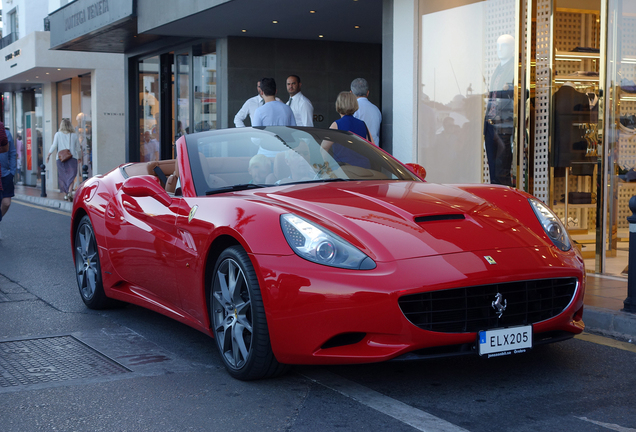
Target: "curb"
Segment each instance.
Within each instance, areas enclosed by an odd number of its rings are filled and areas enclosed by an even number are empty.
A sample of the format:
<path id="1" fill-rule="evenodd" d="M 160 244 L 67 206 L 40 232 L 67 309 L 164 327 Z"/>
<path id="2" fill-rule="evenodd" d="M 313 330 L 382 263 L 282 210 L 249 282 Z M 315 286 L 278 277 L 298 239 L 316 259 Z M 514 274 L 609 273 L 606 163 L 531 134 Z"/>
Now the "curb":
<path id="1" fill-rule="evenodd" d="M 38 197 L 26 195 L 19 194 L 15 194 L 14 199 L 31 203 L 47 207 L 58 209 L 69 212 L 72 212 L 72 202 L 61 201 L 44 197 Z"/>
<path id="2" fill-rule="evenodd" d="M 583 314 L 583 320 L 585 324 L 585 331 L 599 334 L 609 336 L 614 338 L 632 341 L 636 340 L 636 314 L 589 306 L 585 306 Z"/>

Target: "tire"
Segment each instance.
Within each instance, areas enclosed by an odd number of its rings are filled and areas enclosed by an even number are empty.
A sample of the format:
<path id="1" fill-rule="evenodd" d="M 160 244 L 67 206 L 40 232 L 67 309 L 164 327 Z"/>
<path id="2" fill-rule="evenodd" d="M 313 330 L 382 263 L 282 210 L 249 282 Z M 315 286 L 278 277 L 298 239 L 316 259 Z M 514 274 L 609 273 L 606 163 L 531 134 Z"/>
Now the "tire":
<path id="1" fill-rule="evenodd" d="M 99 258 L 97 245 L 94 233 L 89 217 L 86 214 L 80 221 L 75 234 L 75 255 L 74 253 L 76 273 L 79 290 L 81 297 L 86 306 L 91 309 L 103 309 L 112 305 L 114 303 L 105 295 L 103 287 L 101 268 Z"/>
<path id="2" fill-rule="evenodd" d="M 247 253 L 239 246 L 234 246 L 225 250 L 218 259 L 211 280 L 209 304 L 210 321 L 213 327 L 215 342 L 227 371 L 234 378 L 245 381 L 272 377 L 284 373 L 287 367 L 277 361 L 272 351 L 263 303 L 257 277 Z"/>

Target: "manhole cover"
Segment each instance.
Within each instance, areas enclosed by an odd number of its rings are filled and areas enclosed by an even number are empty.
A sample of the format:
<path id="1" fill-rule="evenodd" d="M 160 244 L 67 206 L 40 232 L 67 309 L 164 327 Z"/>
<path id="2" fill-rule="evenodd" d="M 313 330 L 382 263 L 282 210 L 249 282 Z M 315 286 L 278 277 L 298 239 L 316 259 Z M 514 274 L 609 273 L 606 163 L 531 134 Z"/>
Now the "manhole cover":
<path id="1" fill-rule="evenodd" d="M 99 377 L 126 373 L 131 371 L 102 355 L 71 336 L 62 336 L 18 341 L 0 342 L 0 387 L 8 387 L 55 382 L 78 379 Z"/>

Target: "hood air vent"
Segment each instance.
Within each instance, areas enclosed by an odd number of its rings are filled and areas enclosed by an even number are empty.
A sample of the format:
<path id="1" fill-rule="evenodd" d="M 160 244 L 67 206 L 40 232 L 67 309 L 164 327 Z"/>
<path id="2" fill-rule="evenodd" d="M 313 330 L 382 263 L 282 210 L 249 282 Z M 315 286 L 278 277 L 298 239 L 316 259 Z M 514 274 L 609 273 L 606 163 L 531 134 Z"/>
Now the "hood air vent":
<path id="1" fill-rule="evenodd" d="M 442 214 L 438 215 L 420 216 L 414 219 L 416 223 L 421 223 L 437 221 L 452 220 L 461 220 L 465 219 L 464 214 Z"/>

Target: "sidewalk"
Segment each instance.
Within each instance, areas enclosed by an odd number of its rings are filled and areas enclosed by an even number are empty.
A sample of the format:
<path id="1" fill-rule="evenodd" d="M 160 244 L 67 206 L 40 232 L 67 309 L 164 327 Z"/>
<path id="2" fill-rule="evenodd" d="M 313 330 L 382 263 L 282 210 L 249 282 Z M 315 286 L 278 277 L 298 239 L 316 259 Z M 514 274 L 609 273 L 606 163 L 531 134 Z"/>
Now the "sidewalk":
<path id="1" fill-rule="evenodd" d="M 38 187 L 32 187 L 21 185 L 15 185 L 15 195 L 14 199 L 28 202 L 48 207 L 64 210 L 70 213 L 72 210 L 72 202 L 64 200 L 64 193 L 58 192 L 56 189 L 51 191 L 47 190 L 46 197 L 41 197 L 41 189 Z"/>
<path id="2" fill-rule="evenodd" d="M 621 311 L 623 303 L 627 296 L 627 278 L 599 275 L 588 273 L 585 300 L 584 321 L 586 325 L 586 331 L 614 337 L 621 339 L 636 341 L 636 314 L 629 313 Z M 41 197 L 41 189 L 20 185 L 15 185 L 15 199 L 39 205 L 71 212 L 72 208 L 72 202 L 64 201 L 64 194 L 56 191 L 47 191 L 47 197 Z"/>

